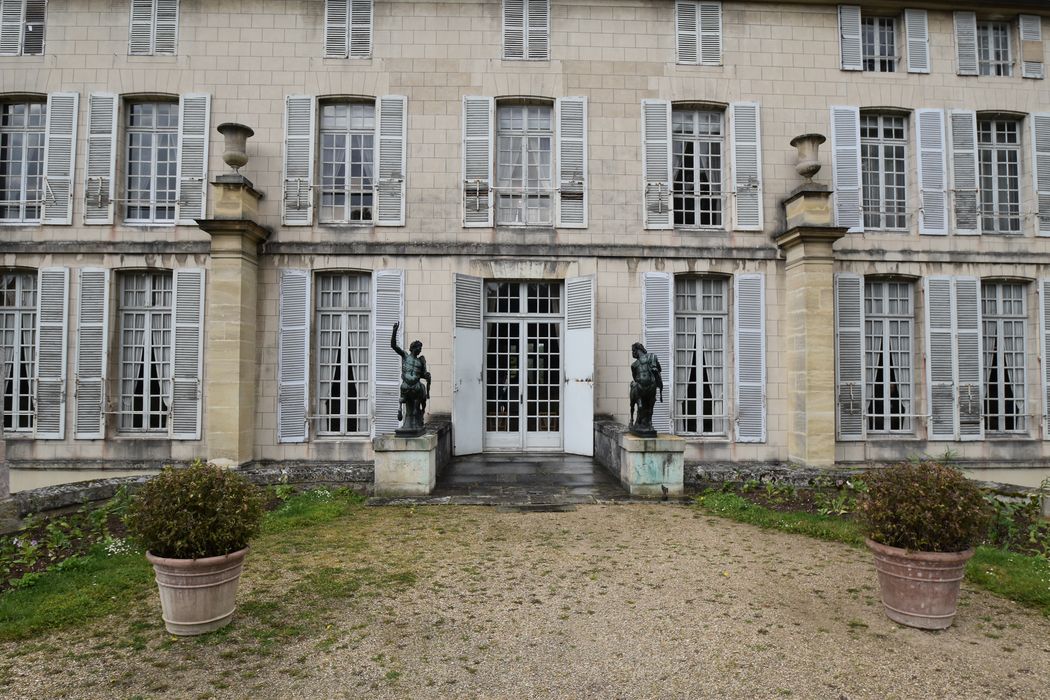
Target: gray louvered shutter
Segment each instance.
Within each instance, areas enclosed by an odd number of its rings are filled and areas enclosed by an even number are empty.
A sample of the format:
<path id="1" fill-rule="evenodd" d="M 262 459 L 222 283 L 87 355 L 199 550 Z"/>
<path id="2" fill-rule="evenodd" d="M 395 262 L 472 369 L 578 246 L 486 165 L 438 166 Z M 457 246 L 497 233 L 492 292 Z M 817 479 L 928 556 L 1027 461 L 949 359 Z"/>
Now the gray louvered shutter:
<path id="1" fill-rule="evenodd" d="M 310 310 L 311 306 L 310 285 L 310 271 L 300 269 L 281 269 L 280 274 L 278 347 L 278 380 L 277 419 L 278 441 L 282 443 L 301 443 L 307 440 L 307 408 L 309 365 Z"/>
<path id="2" fill-rule="evenodd" d="M 156 0 L 156 11 L 154 49 L 156 55 L 176 55 L 178 32 L 179 0 Z"/>
<path id="3" fill-rule="evenodd" d="M 494 218 L 492 188 L 493 162 L 494 99 L 489 97 L 463 96 L 463 213 L 464 227 L 492 227 Z"/>
<path id="4" fill-rule="evenodd" d="M 962 234 L 975 234 L 979 233 L 976 114 L 972 111 L 952 109 L 949 113 L 952 156 L 952 186 L 954 203 L 955 233 Z"/>
<path id="5" fill-rule="evenodd" d="M 44 224 L 68 225 L 72 223 L 72 205 L 79 95 L 78 93 L 52 93 L 48 96 L 44 164 L 46 186 L 43 219 Z"/>
<path id="6" fill-rule="evenodd" d="M 1040 314 L 1040 349 L 1042 366 L 1043 440 L 1050 440 L 1050 356 L 1048 352 L 1050 348 L 1050 279 L 1042 279 L 1039 284 Z"/>
<path id="7" fill-rule="evenodd" d="M 926 355 L 929 422 L 928 437 L 932 440 L 952 440 L 956 437 L 955 367 L 953 347 L 953 286 L 951 277 L 926 277 L 924 281 L 926 316 Z"/>
<path id="8" fill-rule="evenodd" d="M 959 440 L 980 440 L 984 438 L 983 405 L 981 300 L 979 279 L 972 277 L 957 277 L 954 281 L 955 301 L 955 339 L 957 395 L 959 419 Z"/>
<path id="9" fill-rule="evenodd" d="M 586 228 L 588 222 L 587 179 L 587 102 L 586 97 L 562 97 L 556 101 L 557 147 L 556 158 L 558 177 L 557 226 L 567 228 Z"/>
<path id="10" fill-rule="evenodd" d="M 109 343 L 108 325 L 109 269 L 83 268 L 79 272 L 74 401 L 74 429 L 76 439 L 104 439 L 105 396 L 107 361 L 107 351 Z"/>
<path id="11" fill-rule="evenodd" d="M 913 9 L 909 8 L 904 10 L 904 24 L 907 48 L 907 70 L 911 73 L 930 73 L 928 16 L 927 9 Z"/>
<path id="12" fill-rule="evenodd" d="M 16 56 L 20 54 L 22 49 L 23 5 L 23 0 L 0 0 L 0 56 Z"/>
<path id="13" fill-rule="evenodd" d="M 405 222 L 406 198 L 406 172 L 407 96 L 389 95 L 378 98 L 378 157 L 378 178 L 376 186 L 376 224 L 380 226 L 403 226 Z"/>
<path id="14" fill-rule="evenodd" d="M 286 97 L 284 125 L 284 157 L 282 217 L 285 226 L 311 226 L 313 221 L 313 208 L 314 146 L 316 119 L 315 114 L 316 102 L 313 96 L 295 95 Z"/>
<path id="15" fill-rule="evenodd" d="M 94 93 L 89 96 L 88 110 L 87 162 L 85 170 L 85 201 L 84 224 L 112 224 L 114 217 L 114 189 L 116 150 L 117 117 L 118 113 L 117 98 L 114 94 Z"/>
<path id="16" fill-rule="evenodd" d="M 456 455 L 473 454 L 482 452 L 484 404 L 483 383 L 483 325 L 484 281 L 478 277 L 455 274 L 453 344 L 452 352 L 453 374 L 452 420 L 455 427 L 453 434 L 453 450 Z"/>
<path id="17" fill-rule="evenodd" d="M 1050 236 L 1050 113 L 1036 113 L 1031 116 L 1034 166 L 1033 170 L 1034 186 L 1037 202 L 1037 231 L 1039 236 Z"/>
<path id="18" fill-rule="evenodd" d="M 694 0 L 676 0 L 675 9 L 676 44 L 677 62 L 681 64 L 698 64 L 700 55 L 699 20 L 699 3 Z"/>
<path id="19" fill-rule="evenodd" d="M 550 56 L 549 38 L 550 32 L 550 0 L 525 0 L 527 9 L 526 16 L 527 28 L 526 32 L 527 56 L 528 60 L 549 60 Z"/>
<path id="20" fill-rule="evenodd" d="M 373 28 L 373 0 L 350 0 L 349 11 L 349 58 L 364 59 L 370 58 L 372 54 Z"/>
<path id="21" fill-rule="evenodd" d="M 641 104 L 642 116 L 643 159 L 643 207 L 645 228 L 652 230 L 673 229 L 671 199 L 672 188 L 671 181 L 671 103 L 666 100 L 644 99 Z"/>
<path id="22" fill-rule="evenodd" d="M 957 55 L 957 74 L 962 75 L 978 75 L 977 35 L 976 24 L 976 13 L 957 11 L 954 15 L 955 36 Z"/>
<path id="23" fill-rule="evenodd" d="M 185 225 L 196 225 L 196 220 L 206 217 L 206 205 L 210 110 L 210 95 L 204 94 L 182 95 L 180 103 L 177 177 L 178 189 L 176 207 L 176 222 Z"/>
<path id="24" fill-rule="evenodd" d="M 1021 14 L 1019 18 L 1019 31 L 1021 42 L 1021 54 L 1022 78 L 1044 79 L 1044 49 L 1041 30 L 1042 18 L 1036 15 L 1027 15 Z"/>
<path id="25" fill-rule="evenodd" d="M 69 282 L 69 270 L 65 268 L 43 268 L 38 271 L 38 292 L 35 389 L 35 438 L 63 440 L 65 423 L 67 346 L 67 318 Z"/>
<path id="26" fill-rule="evenodd" d="M 765 314 L 764 274 L 735 274 L 734 306 L 736 373 L 736 442 L 766 442 L 766 407 Z"/>
<path id="27" fill-rule="evenodd" d="M 348 54 L 348 47 L 350 0 L 325 0 L 324 51 L 324 58 L 346 58 Z"/>
<path id="28" fill-rule="evenodd" d="M 47 0 L 26 0 L 24 22 L 24 30 L 22 40 L 22 55 L 42 55 L 44 51 L 46 28 Z"/>
<path id="29" fill-rule="evenodd" d="M 760 112 L 758 103 L 748 102 L 737 102 L 730 105 L 732 133 L 732 145 L 734 188 L 734 225 L 735 230 L 761 231 L 763 227 L 763 203 Z"/>
<path id="30" fill-rule="evenodd" d="M 859 111 L 858 107 L 842 106 L 832 106 L 831 111 L 832 137 L 833 179 L 836 225 L 848 227 L 851 233 L 864 231 L 861 191 L 862 177 L 861 169 Z"/>
<path id="31" fill-rule="evenodd" d="M 154 7 L 155 0 L 131 0 L 129 39 L 129 55 L 152 55 L 154 51 L 154 28 L 155 24 Z"/>
<path id="32" fill-rule="evenodd" d="M 840 5 L 838 9 L 841 69 L 846 70 L 858 71 L 862 70 L 861 13 L 861 6 L 851 5 Z"/>
<path id="33" fill-rule="evenodd" d="M 653 406 L 652 425 L 660 433 L 673 433 L 672 415 L 674 382 L 673 343 L 674 282 L 672 274 L 661 272 L 645 272 L 643 276 L 643 344 L 648 352 L 656 355 L 660 362 L 664 380 L 663 401 L 657 401 Z"/>
<path id="34" fill-rule="evenodd" d="M 564 369 L 564 449 L 566 453 L 593 456 L 594 379 L 595 359 L 595 276 L 568 278 L 565 283 L 566 307 Z M 673 383 L 673 375 L 668 375 L 667 385 Z"/>
<path id="35" fill-rule="evenodd" d="M 525 46 L 525 16 L 527 0 L 503 0 L 503 21 L 502 25 L 503 43 L 503 59 L 524 59 L 526 51 Z"/>
<path id="36" fill-rule="evenodd" d="M 373 436 L 393 433 L 399 426 L 397 415 L 400 403 L 401 359 L 389 346 L 394 323 L 400 323 L 398 345 L 407 351 L 405 340 L 404 317 L 404 271 L 399 269 L 377 270 L 374 275 L 373 350 L 374 381 L 373 385 L 374 411 L 372 426 Z"/>
<path id="37" fill-rule="evenodd" d="M 701 65 L 717 66 L 722 64 L 722 2 L 699 2 L 699 26 L 700 60 Z"/>
<path id="38" fill-rule="evenodd" d="M 939 109 L 918 109 L 916 113 L 916 126 L 919 149 L 919 166 L 920 216 L 919 233 L 926 235 L 946 235 L 948 231 L 948 204 L 946 186 L 945 140 L 944 131 L 944 111 Z"/>
<path id="39" fill-rule="evenodd" d="M 203 384 L 203 350 L 205 270 L 196 268 L 176 269 L 173 274 L 173 353 L 171 391 L 171 410 L 170 431 L 172 439 L 183 440 L 199 440 L 201 436 L 201 423 Z"/>
<path id="40" fill-rule="evenodd" d="M 865 432 L 864 369 L 864 310 L 863 306 L 864 284 L 863 277 L 848 272 L 835 275 L 836 362 L 836 406 L 838 439 L 843 441 L 862 440 Z"/>

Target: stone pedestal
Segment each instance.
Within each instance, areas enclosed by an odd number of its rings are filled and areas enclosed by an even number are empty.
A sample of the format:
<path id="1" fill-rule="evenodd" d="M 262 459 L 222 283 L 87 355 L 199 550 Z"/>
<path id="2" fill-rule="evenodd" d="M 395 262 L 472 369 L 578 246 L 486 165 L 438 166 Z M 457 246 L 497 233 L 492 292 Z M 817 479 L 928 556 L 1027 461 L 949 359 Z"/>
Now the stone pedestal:
<path id="1" fill-rule="evenodd" d="M 438 437 L 435 433 L 429 432 L 417 437 L 401 437 L 394 435 L 386 435 L 375 438 L 373 442 L 375 457 L 374 495 L 382 497 L 417 496 L 426 496 L 434 489 L 438 468 Z"/>
<path id="2" fill-rule="evenodd" d="M 654 438 L 642 438 L 623 432 L 619 437 L 618 444 L 619 452 L 618 459 L 621 483 L 631 496 L 647 497 L 680 496 L 684 493 L 683 475 L 685 443 L 684 439 L 669 435 L 659 435 Z"/>

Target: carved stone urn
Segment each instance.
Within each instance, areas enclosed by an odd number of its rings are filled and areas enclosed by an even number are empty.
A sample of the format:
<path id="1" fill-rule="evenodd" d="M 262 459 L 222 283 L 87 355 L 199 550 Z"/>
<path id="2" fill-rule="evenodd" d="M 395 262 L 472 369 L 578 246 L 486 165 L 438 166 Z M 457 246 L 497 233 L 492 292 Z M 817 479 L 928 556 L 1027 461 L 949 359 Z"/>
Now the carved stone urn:
<path id="1" fill-rule="evenodd" d="M 248 126 L 238 123 L 227 122 L 219 125 L 217 129 L 225 138 L 223 158 L 225 163 L 237 171 L 248 162 L 248 156 L 246 152 L 246 142 L 248 138 L 254 135 L 254 131 Z"/>
<path id="2" fill-rule="evenodd" d="M 826 141 L 825 135 L 814 133 L 800 135 L 791 140 L 790 145 L 798 149 L 798 158 L 795 168 L 797 173 L 809 181 L 822 168 L 819 159 L 819 146 Z"/>

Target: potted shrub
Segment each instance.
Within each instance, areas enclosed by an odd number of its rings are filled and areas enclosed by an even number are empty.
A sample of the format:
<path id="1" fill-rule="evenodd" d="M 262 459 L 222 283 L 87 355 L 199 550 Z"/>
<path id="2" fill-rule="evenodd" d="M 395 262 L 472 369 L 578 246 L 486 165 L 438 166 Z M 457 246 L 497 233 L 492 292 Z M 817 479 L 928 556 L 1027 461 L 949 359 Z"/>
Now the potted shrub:
<path id="1" fill-rule="evenodd" d="M 960 587 L 967 561 L 974 555 L 973 547 L 987 531 L 990 520 L 990 509 L 978 486 L 954 468 L 931 461 L 904 463 L 865 474 L 868 489 L 860 504 L 859 511 L 867 530 L 866 544 L 874 555 L 885 614 L 898 623 L 923 629 L 945 629 L 952 624 L 956 611 Z"/>
<path id="2" fill-rule="evenodd" d="M 154 568 L 161 598 L 162 614 L 167 630 L 174 635 L 191 636 L 221 628 L 229 622 L 234 612 L 236 589 L 250 540 L 258 531 L 263 511 L 263 500 L 260 490 L 237 473 L 198 461 L 186 468 L 166 468 L 144 485 L 132 502 L 127 520 L 129 531 L 147 550 L 146 556 Z"/>

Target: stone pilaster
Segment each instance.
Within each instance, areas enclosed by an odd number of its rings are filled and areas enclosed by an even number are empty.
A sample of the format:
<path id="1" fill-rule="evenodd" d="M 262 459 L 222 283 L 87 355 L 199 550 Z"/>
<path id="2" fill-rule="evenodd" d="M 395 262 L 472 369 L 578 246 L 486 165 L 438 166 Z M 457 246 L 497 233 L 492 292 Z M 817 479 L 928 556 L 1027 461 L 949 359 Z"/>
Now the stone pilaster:
<path id="1" fill-rule="evenodd" d="M 196 222 L 212 239 L 210 276 L 206 301 L 205 363 L 206 369 L 204 428 L 209 460 L 233 466 L 249 463 L 253 455 L 257 376 L 256 338 L 258 302 L 258 249 L 270 232 L 255 222 L 258 200 L 262 197 L 245 177 L 230 174 L 219 176 L 212 184 L 212 218 Z"/>
<path id="2" fill-rule="evenodd" d="M 834 226 L 829 191 L 819 186 L 809 185 L 798 190 L 784 201 L 788 229 L 774 238 L 777 244 L 785 253 L 786 323 L 785 333 L 788 382 L 788 451 L 790 460 L 811 467 L 832 467 L 835 462 L 835 344 L 833 244 L 845 234 L 846 229 Z"/>

